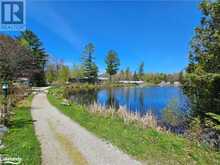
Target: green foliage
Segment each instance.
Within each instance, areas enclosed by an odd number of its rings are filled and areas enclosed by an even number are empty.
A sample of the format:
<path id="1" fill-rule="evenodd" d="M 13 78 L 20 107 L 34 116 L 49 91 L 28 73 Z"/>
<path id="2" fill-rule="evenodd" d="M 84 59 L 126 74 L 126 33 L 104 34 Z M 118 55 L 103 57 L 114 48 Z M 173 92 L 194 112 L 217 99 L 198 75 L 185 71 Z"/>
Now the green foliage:
<path id="1" fill-rule="evenodd" d="M 106 56 L 105 62 L 107 66 L 106 71 L 110 76 L 110 80 L 112 80 L 112 75 L 115 75 L 117 73 L 119 65 L 120 65 L 120 62 L 118 56 L 116 52 L 112 50 L 111 49 L 108 53 L 107 58 Z"/>
<path id="2" fill-rule="evenodd" d="M 153 74 L 148 73 L 150 74 L 145 74 L 143 78 L 144 80 L 144 81 L 155 84 L 158 84 L 162 81 L 168 81 L 166 77 L 168 77 L 166 75 L 162 73 L 156 73 L 158 74 L 154 73 L 156 74 L 151 73 Z"/>
<path id="3" fill-rule="evenodd" d="M 220 50 L 220 18 L 220 2 L 219 0 L 215 1 L 210 1 L 204 0 L 200 5 L 200 10 L 202 11 L 203 15 L 200 25 L 195 29 L 195 35 L 192 40 L 191 44 L 191 48 L 189 57 L 190 63 L 187 69 L 188 73 L 195 73 L 197 68 L 198 69 L 210 73 L 219 73 L 220 71 L 220 58 L 219 54 Z"/>
<path id="4" fill-rule="evenodd" d="M 0 95 L 0 106 L 2 106 L 4 98 L 3 95 Z"/>
<path id="5" fill-rule="evenodd" d="M 64 87 L 64 89 L 63 93 L 65 98 L 69 98 L 72 94 L 82 93 L 87 92 L 85 93 L 90 92 L 91 92 L 99 88 L 100 88 L 100 86 L 92 84 L 86 83 L 81 84 L 77 83 L 73 84 L 72 84 Z"/>
<path id="6" fill-rule="evenodd" d="M 59 83 L 65 84 L 64 83 L 68 82 L 68 81 L 70 77 L 70 71 L 68 67 L 69 66 L 62 65 L 58 72 L 58 79 Z"/>
<path id="7" fill-rule="evenodd" d="M 83 74 L 86 79 L 87 77 L 88 82 L 91 83 L 95 83 L 97 79 L 98 73 L 98 68 L 93 60 L 94 60 L 94 58 L 92 54 L 93 54 L 95 50 L 95 46 L 91 43 L 90 43 L 86 45 L 84 50 L 82 59 L 83 61 L 82 67 L 83 69 Z"/>
<path id="8" fill-rule="evenodd" d="M 32 51 L 32 55 L 35 65 L 37 65 L 40 69 L 44 69 L 45 64 L 47 59 L 47 54 L 46 54 L 42 44 L 40 40 L 37 35 L 32 32 L 33 31 L 27 30 L 20 33 L 22 34 L 18 37 L 18 39 L 21 43 L 21 44 L 25 46 Z"/>
<path id="9" fill-rule="evenodd" d="M 183 114 L 181 112 L 179 108 L 176 100 L 174 99 L 172 100 L 171 100 L 167 106 L 163 111 L 163 112 L 162 116 L 164 121 L 168 124 L 169 124 L 174 127 L 179 125 L 180 124 L 184 122 Z"/>
<path id="10" fill-rule="evenodd" d="M 29 98 L 29 100 L 24 101 L 24 103 L 15 108 L 14 113 L 15 111 L 15 115 L 11 118 L 10 124 L 9 131 L 3 139 L 4 144 L 5 146 L 6 147 L 0 150 L 1 155 L 3 155 L 7 157 L 18 157 L 22 158 L 22 163 L 20 164 L 27 165 L 40 165 L 41 163 L 41 152 L 40 145 L 35 134 L 34 129 L 33 123 L 31 115 L 30 108 L 31 98 Z"/>
<path id="11" fill-rule="evenodd" d="M 48 64 L 46 68 L 46 79 L 48 83 L 52 84 L 56 85 L 54 84 L 60 84 L 58 85 L 62 84 L 62 85 L 67 82 L 68 82 L 72 75 L 72 70 L 68 69 L 70 68 L 64 64 L 63 65 L 63 60 L 59 61 L 55 59 L 55 60 L 51 58 L 51 59 Z"/>
<path id="12" fill-rule="evenodd" d="M 192 109 L 195 115 L 203 115 L 208 112 L 213 112 L 219 114 L 220 106 L 220 53 L 219 55 L 220 49 L 220 4 L 220 0 L 214 1 L 210 1 L 204 0 L 200 5 L 200 9 L 203 14 L 200 24 L 195 30 L 195 35 L 192 40 L 191 45 L 191 49 L 189 55 L 189 64 L 187 68 L 188 73 L 185 80 L 184 87 L 185 92 L 189 97 L 191 101 L 192 105 Z"/>
<path id="13" fill-rule="evenodd" d="M 127 67 L 125 71 L 123 70 L 122 70 L 115 75 L 113 76 L 114 80 L 134 80 L 134 75 L 139 79 L 136 80 L 142 80 L 149 84 L 159 84 L 161 81 L 170 82 L 172 83 L 176 81 L 182 82 L 184 79 L 184 74 L 182 72 L 178 73 L 169 74 L 161 73 L 143 73 L 143 74 L 140 79 L 139 72 L 138 74 L 135 70 L 135 72 L 131 72 L 129 67 Z M 136 75 L 134 74 L 136 72 Z"/>
<path id="14" fill-rule="evenodd" d="M 136 70 L 133 75 L 133 80 L 135 81 L 139 80 L 139 78 L 136 72 Z"/>
<path id="15" fill-rule="evenodd" d="M 219 114 L 220 104 L 220 85 L 219 87 L 220 81 L 220 74 L 212 74 L 208 73 L 206 74 L 201 75 L 193 74 L 186 74 L 184 86 L 184 90 L 191 100 L 192 108 L 194 115 L 198 115 L 201 114 L 203 115 L 208 112 L 211 112 Z"/>
<path id="16" fill-rule="evenodd" d="M 132 80 L 132 72 L 131 74 L 130 69 L 131 68 L 127 67 L 124 74 L 125 74 L 125 80 Z"/>
<path id="17" fill-rule="evenodd" d="M 138 75 L 138 79 L 141 80 L 143 80 L 144 74 L 144 62 L 142 62 L 139 67 Z"/>
<path id="18" fill-rule="evenodd" d="M 123 120 L 119 118 L 109 116 L 105 117 L 89 113 L 84 107 L 74 104 L 70 106 L 65 106 L 61 105 L 62 99 L 57 99 L 51 95 L 47 95 L 50 103 L 57 107 L 63 113 L 90 131 L 94 133 L 99 137 L 105 139 L 125 152 L 135 157 L 144 161 L 148 164 L 219 164 L 220 158 L 220 154 L 205 147 L 199 146 L 195 143 L 184 138 L 170 133 L 166 133 L 158 132 L 152 129 L 145 129 L 141 128 L 134 124 L 125 124 Z"/>
<path id="19" fill-rule="evenodd" d="M 178 81 L 181 83 L 185 82 L 184 81 L 184 75 L 182 71 L 180 72 L 179 73 Z"/>
<path id="20" fill-rule="evenodd" d="M 71 71 L 71 78 L 72 78 L 76 79 L 83 78 L 83 69 L 81 65 L 74 65 Z"/>
<path id="21" fill-rule="evenodd" d="M 217 130 L 220 131 L 220 115 L 213 113 L 210 112 L 205 114 L 209 117 L 209 120 L 211 120 L 212 127 Z"/>
<path id="22" fill-rule="evenodd" d="M 220 124 L 220 115 L 219 115 L 212 113 L 207 113 L 207 115 L 208 115 L 219 122 Z"/>
<path id="23" fill-rule="evenodd" d="M 23 45 L 28 48 L 31 52 L 32 59 L 32 63 L 35 67 L 36 69 L 33 75 L 32 79 L 32 83 L 35 85 L 40 86 L 45 84 L 45 74 L 44 72 L 45 66 L 47 59 L 47 55 L 40 40 L 37 36 L 36 34 L 29 30 L 27 30 L 20 33 L 22 34 L 18 37 L 18 41 L 19 40 L 21 45 Z"/>
<path id="24" fill-rule="evenodd" d="M 57 80 L 58 75 L 57 70 L 55 65 L 51 64 L 50 63 L 47 67 L 46 72 L 46 78 L 49 83 L 52 83 Z"/>
<path id="25" fill-rule="evenodd" d="M 188 134 L 189 138 L 192 140 L 198 139 L 198 141 L 201 137 L 202 132 L 203 130 L 201 126 L 201 122 L 200 118 L 196 117 L 194 118 L 193 118 L 189 125 Z"/>
<path id="26" fill-rule="evenodd" d="M 65 92 L 64 91 L 66 87 L 64 86 L 61 87 L 56 88 L 58 87 L 53 87 L 49 89 L 49 94 L 57 98 L 62 99 L 67 98 L 63 96 L 65 96 Z"/>

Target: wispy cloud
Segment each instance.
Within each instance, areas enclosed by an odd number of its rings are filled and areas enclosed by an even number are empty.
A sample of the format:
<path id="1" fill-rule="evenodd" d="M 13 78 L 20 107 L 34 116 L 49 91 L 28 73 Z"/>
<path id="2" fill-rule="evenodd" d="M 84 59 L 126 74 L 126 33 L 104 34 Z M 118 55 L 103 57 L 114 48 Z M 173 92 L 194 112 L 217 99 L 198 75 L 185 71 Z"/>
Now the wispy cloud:
<path id="1" fill-rule="evenodd" d="M 74 32 L 74 27 L 71 26 L 68 21 L 66 17 L 62 16 L 59 12 L 60 11 L 55 10 L 50 3 L 51 2 L 52 4 L 52 1 L 44 1 L 34 0 L 30 1 L 29 0 L 28 8 L 31 12 L 31 13 L 30 17 L 36 22 L 40 24 L 42 26 L 46 28 L 45 32 L 49 30 L 49 31 L 54 33 L 65 42 L 70 45 L 75 49 L 79 50 L 81 49 L 82 41 L 80 36 Z"/>

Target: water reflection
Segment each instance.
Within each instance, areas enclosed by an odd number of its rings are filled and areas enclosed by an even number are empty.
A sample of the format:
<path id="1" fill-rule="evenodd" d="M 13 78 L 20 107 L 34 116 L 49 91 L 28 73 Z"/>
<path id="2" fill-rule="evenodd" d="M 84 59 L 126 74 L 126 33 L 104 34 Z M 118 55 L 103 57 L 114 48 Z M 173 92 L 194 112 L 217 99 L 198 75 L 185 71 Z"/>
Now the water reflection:
<path id="1" fill-rule="evenodd" d="M 70 99 L 75 101 L 80 104 L 84 105 L 88 105 L 92 104 L 97 101 L 98 92 L 94 90 L 95 91 L 86 92 L 82 92 L 75 94 L 71 96 L 70 95 Z"/>
<path id="2" fill-rule="evenodd" d="M 149 111 L 153 112 L 155 116 L 159 119 L 164 120 L 164 114 L 163 112 L 172 100 L 175 99 L 176 105 L 175 113 L 168 112 L 166 117 L 171 117 L 168 115 L 175 114 L 181 114 L 187 111 L 186 105 L 188 105 L 186 96 L 183 93 L 181 88 L 175 87 L 135 87 L 133 88 L 114 88 L 104 89 L 87 93 L 79 93 L 70 97 L 81 104 L 90 104 L 96 102 L 102 105 L 107 107 L 111 106 L 117 108 L 120 106 L 125 106 L 128 110 L 132 112 L 136 112 L 142 115 Z M 176 113 L 177 110 L 182 113 Z"/>
<path id="3" fill-rule="evenodd" d="M 107 107 L 113 107 L 117 109 L 119 108 L 119 102 L 115 96 L 113 88 L 106 89 L 107 91 L 107 97 L 105 105 Z"/>

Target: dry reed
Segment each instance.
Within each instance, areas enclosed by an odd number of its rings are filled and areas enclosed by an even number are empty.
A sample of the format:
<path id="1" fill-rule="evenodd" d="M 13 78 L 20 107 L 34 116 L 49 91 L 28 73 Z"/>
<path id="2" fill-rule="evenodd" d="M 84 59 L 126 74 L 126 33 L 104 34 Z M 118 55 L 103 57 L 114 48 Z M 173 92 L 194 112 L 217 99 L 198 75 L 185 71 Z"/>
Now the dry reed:
<path id="1" fill-rule="evenodd" d="M 144 116 L 140 116 L 140 114 L 136 112 L 129 112 L 124 106 L 120 106 L 119 109 L 116 110 L 115 108 L 111 107 L 106 107 L 96 103 L 95 101 L 94 103 L 88 106 L 88 108 L 89 112 L 94 113 L 98 115 L 105 116 L 105 117 L 109 116 L 113 117 L 116 116 L 122 119 L 125 124 L 134 123 L 139 125 L 140 127 L 145 128 L 151 128 L 155 129 L 159 131 L 160 131 L 164 130 L 159 126 L 156 118 L 152 112 L 147 112 Z"/>

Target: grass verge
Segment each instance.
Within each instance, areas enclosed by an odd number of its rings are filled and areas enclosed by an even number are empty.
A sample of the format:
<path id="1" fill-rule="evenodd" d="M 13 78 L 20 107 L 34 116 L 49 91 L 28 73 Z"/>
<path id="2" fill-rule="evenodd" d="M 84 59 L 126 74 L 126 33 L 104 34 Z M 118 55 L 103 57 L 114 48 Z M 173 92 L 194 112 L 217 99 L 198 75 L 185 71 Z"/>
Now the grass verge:
<path id="1" fill-rule="evenodd" d="M 3 139 L 3 143 L 5 146 L 0 152 L 4 157 L 11 158 L 18 157 L 22 159 L 22 163 L 20 164 L 31 165 L 40 165 L 41 163 L 41 154 L 40 145 L 35 134 L 33 125 L 33 121 L 31 115 L 30 107 L 31 105 L 32 97 L 28 97 L 30 98 L 24 100 L 17 105 L 13 112 L 15 113 L 11 118 L 9 126 L 9 132 L 5 135 Z"/>
<path id="2" fill-rule="evenodd" d="M 177 135 L 169 133 L 164 133 L 158 132 L 152 129 L 144 129 L 140 128 L 133 124 L 126 124 L 119 118 L 105 117 L 92 114 L 85 110 L 81 105 L 73 104 L 70 106 L 61 105 L 62 100 L 55 97 L 49 94 L 48 97 L 50 103 L 56 107 L 62 112 L 81 125 L 97 135 L 97 136 L 107 140 L 108 141 L 130 155 L 149 164 L 187 164 L 220 164 L 220 153 L 213 151 L 206 147 L 190 141 L 187 139 Z"/>

